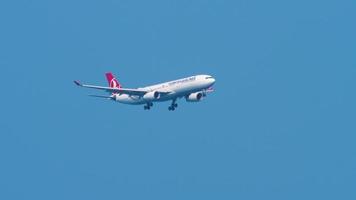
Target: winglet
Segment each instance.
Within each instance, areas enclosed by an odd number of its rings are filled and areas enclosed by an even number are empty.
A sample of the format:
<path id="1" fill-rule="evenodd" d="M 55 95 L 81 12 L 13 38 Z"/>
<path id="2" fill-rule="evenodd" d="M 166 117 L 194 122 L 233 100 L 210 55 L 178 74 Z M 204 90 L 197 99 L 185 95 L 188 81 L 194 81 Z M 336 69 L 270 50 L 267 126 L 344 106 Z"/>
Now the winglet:
<path id="1" fill-rule="evenodd" d="M 82 84 L 78 81 L 75 80 L 74 83 L 78 86 L 82 86 Z"/>

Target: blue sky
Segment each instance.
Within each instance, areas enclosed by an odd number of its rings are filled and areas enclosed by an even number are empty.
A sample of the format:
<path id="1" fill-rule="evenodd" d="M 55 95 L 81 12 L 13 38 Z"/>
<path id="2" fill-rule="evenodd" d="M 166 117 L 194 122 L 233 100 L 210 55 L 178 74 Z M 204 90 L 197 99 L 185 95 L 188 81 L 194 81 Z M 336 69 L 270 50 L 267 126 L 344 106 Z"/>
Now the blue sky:
<path id="1" fill-rule="evenodd" d="M 356 115 L 355 96 L 356 52 L 355 1 L 306 1 L 257 0 L 249 1 L 190 1 L 184 0 L 174 1 L 10 1 L 0 1 L 0 82 L 2 87 L 0 120 L 0 199 L 187 199 L 356 199 L 356 173 Z M 169 102 L 155 105 L 153 110 L 147 112 L 141 107 L 123 105 L 85 96 L 97 92 L 76 88 L 71 80 L 77 79 L 94 84 L 106 84 L 104 75 L 105 71 L 113 71 L 125 87 L 136 87 L 202 73 L 213 75 L 217 80 L 214 93 L 201 103 L 189 104 L 182 100 L 177 111 L 168 113 Z"/>

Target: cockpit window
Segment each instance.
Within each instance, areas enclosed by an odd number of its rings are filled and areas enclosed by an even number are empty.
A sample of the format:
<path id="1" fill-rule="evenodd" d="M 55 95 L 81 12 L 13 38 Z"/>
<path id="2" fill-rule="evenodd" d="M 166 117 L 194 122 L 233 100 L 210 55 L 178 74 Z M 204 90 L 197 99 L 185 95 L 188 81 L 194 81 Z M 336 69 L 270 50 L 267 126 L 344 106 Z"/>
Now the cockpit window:
<path id="1" fill-rule="evenodd" d="M 213 79 L 213 77 L 209 76 L 209 77 L 204 78 L 206 79 Z"/>

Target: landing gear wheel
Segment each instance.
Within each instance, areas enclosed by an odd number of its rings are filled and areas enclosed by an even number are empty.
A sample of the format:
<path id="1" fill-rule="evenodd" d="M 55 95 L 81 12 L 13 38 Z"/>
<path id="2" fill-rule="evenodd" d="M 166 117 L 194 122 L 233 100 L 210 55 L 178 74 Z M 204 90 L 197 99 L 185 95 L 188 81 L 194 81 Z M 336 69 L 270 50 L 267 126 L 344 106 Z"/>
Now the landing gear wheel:
<path id="1" fill-rule="evenodd" d="M 177 99 L 174 99 L 172 102 L 171 107 L 170 105 L 168 109 L 170 110 L 168 111 L 174 111 L 178 106 L 178 104 L 176 102 Z"/>
<path id="2" fill-rule="evenodd" d="M 144 110 L 150 110 L 150 109 L 153 105 L 153 103 L 151 102 L 146 102 L 148 103 L 144 106 Z"/>

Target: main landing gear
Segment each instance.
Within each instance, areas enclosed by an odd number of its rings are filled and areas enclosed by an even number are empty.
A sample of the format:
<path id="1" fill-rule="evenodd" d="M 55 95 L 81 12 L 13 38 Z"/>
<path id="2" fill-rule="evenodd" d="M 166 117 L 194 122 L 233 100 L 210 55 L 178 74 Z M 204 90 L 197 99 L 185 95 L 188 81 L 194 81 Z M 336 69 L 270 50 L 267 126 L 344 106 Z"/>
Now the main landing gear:
<path id="1" fill-rule="evenodd" d="M 178 103 L 177 105 L 176 100 L 173 100 L 171 106 L 168 107 L 169 112 L 170 111 L 174 111 L 178 106 Z M 153 104 L 152 102 L 148 102 L 144 107 L 144 110 L 150 110 L 153 105 Z"/>
<path id="2" fill-rule="evenodd" d="M 150 110 L 153 105 L 153 103 L 152 102 L 149 102 L 144 106 L 144 110 Z"/>
<path id="3" fill-rule="evenodd" d="M 170 111 L 174 111 L 178 106 L 177 102 L 176 104 L 176 98 L 175 101 L 174 99 L 171 105 L 171 106 L 168 107 L 169 112 Z"/>

